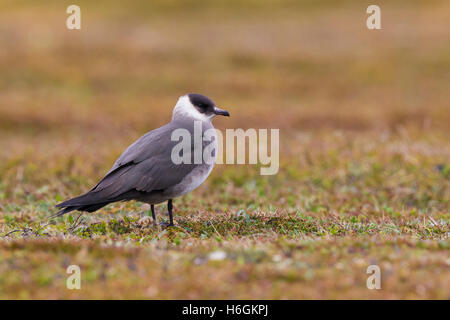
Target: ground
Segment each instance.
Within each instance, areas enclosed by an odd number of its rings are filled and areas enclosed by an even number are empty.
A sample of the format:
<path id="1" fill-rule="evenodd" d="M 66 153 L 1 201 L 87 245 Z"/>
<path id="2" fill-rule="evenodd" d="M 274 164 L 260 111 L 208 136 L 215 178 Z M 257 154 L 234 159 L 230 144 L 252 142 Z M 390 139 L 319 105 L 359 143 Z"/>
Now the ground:
<path id="1" fill-rule="evenodd" d="M 213 1 L 157 1 L 147 2 L 76 1 L 82 11 L 82 30 L 67 30 L 65 25 L 67 1 L 2 1 L 0 8 L 0 231 L 0 299 L 44 298 L 233 299 L 335 299 L 450 298 L 449 216 L 450 152 L 449 130 L 450 110 L 448 91 L 450 80 L 450 3 L 446 1 L 378 1 L 382 11 L 382 30 L 369 31 L 365 26 L 367 3 L 359 1 Z M 114 204 L 79 218 L 77 212 L 49 222 L 55 203 L 87 191 L 107 172 L 123 149 L 144 133 L 168 122 L 177 97 L 187 92 L 203 92 L 232 114 L 230 118 L 215 119 L 217 128 L 280 128 L 280 168 L 277 175 L 261 177 L 258 165 L 217 165 L 208 179 L 200 188 L 174 202 L 176 228 L 165 229 L 148 223 L 149 206 L 135 202 Z M 81 290 L 66 289 L 67 266 L 78 265 L 81 270 Z M 366 285 L 369 265 L 379 265 L 381 273 L 381 290 L 369 290 Z M 156 207 L 159 219 L 167 220 L 165 204 Z"/>

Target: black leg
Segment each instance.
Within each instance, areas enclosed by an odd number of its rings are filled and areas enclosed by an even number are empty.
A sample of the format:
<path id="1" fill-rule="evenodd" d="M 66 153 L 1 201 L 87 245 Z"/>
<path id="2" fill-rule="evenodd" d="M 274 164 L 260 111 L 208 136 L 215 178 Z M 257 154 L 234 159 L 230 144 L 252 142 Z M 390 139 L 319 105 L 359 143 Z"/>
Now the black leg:
<path id="1" fill-rule="evenodd" d="M 172 199 L 169 199 L 168 202 L 168 210 L 170 221 L 169 226 L 174 226 L 173 219 L 172 208 L 173 210 Z"/>
<path id="2" fill-rule="evenodd" d="M 154 205 L 152 203 L 151 206 L 151 210 L 152 214 L 153 222 L 156 223 L 156 217 L 154 209 Z"/>

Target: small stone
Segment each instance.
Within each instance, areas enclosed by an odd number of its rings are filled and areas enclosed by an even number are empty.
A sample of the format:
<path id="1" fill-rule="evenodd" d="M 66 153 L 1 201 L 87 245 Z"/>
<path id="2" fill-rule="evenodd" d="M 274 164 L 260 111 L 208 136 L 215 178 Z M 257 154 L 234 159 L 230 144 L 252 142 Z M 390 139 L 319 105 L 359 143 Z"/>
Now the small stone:
<path id="1" fill-rule="evenodd" d="M 137 225 L 142 226 L 140 227 L 144 227 L 148 226 L 153 223 L 153 219 L 152 218 L 148 216 L 145 216 L 143 217 L 137 221 Z"/>
<path id="2" fill-rule="evenodd" d="M 208 258 L 210 259 L 208 260 L 217 261 L 224 260 L 226 257 L 226 253 L 223 251 L 217 250 L 219 251 L 215 251 L 209 254 Z"/>
<path id="3" fill-rule="evenodd" d="M 276 262 L 280 262 L 282 260 L 282 256 L 280 255 L 274 255 L 272 258 L 273 261 Z"/>

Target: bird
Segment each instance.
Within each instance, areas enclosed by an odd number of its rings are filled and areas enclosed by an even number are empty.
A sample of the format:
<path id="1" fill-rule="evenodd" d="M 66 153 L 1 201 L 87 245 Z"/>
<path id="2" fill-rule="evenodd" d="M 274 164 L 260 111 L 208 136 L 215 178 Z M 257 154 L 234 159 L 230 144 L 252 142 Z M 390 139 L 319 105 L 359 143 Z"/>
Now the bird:
<path id="1" fill-rule="evenodd" d="M 60 210 L 50 218 L 58 217 L 73 211 L 87 212 L 91 213 L 113 202 L 134 200 L 150 204 L 153 222 L 157 223 L 154 206 L 166 201 L 170 222 L 165 224 L 168 227 L 174 226 L 173 219 L 173 198 L 179 197 L 193 190 L 206 180 L 214 166 L 217 155 L 217 136 L 211 121 L 217 115 L 230 117 L 229 111 L 218 108 L 212 100 L 204 95 L 196 93 L 190 93 L 180 96 L 174 108 L 171 121 L 167 124 L 145 134 L 128 147 L 115 162 L 111 168 L 95 187 L 81 195 L 58 204 L 55 206 Z M 204 139 L 199 143 L 190 142 L 188 156 L 192 160 L 197 149 L 205 147 L 208 142 L 212 143 L 211 161 L 188 161 L 180 163 L 174 163 L 171 152 L 178 142 L 172 140 L 172 134 L 178 129 L 194 134 L 196 123 L 201 125 L 201 133 L 203 137 L 210 128 L 213 133 L 210 140 Z"/>

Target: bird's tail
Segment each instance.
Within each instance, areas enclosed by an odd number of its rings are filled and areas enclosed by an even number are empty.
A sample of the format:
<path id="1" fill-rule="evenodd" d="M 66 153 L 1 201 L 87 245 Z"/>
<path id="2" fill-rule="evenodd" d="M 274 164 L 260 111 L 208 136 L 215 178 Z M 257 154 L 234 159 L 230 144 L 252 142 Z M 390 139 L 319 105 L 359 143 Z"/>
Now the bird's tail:
<path id="1" fill-rule="evenodd" d="M 92 196 L 89 192 L 85 194 L 68 200 L 56 205 L 56 207 L 62 209 L 50 217 L 50 219 L 61 216 L 72 211 L 78 211 L 93 212 L 105 206 L 111 202 L 109 201 L 105 201 L 93 202 L 91 196 Z"/>

